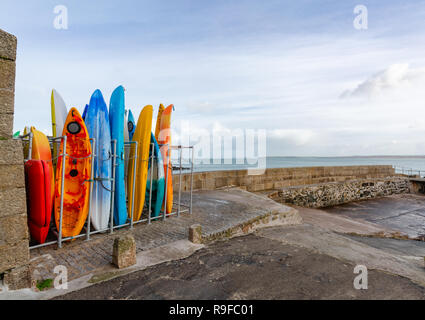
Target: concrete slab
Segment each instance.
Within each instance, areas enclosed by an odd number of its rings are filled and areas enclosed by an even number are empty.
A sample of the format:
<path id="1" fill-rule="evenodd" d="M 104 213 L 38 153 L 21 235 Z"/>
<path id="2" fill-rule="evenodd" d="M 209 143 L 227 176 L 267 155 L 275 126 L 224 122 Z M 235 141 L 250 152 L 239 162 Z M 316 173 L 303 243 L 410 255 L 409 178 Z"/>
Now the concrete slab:
<path id="1" fill-rule="evenodd" d="M 175 260 L 94 285 L 88 288 L 58 297 L 56 299 L 101 299 L 110 300 L 115 299 L 136 300 L 165 299 L 202 299 L 220 300 L 245 299 L 394 299 L 410 299 L 421 300 L 425 299 L 425 288 L 403 277 L 378 270 L 368 270 L 368 290 L 356 290 L 352 282 L 357 275 L 353 272 L 355 265 L 299 246 L 283 244 L 282 242 L 251 234 L 226 241 L 216 242 L 201 249 L 186 259 Z M 285 232 L 286 226 L 280 226 L 281 232 Z"/>
<path id="2" fill-rule="evenodd" d="M 408 258 L 419 259 L 423 259 L 425 256 L 425 242 L 413 240 L 405 240 L 385 238 L 365 237 L 353 235 L 348 235 L 349 238 L 367 245 L 387 252 L 391 254 L 399 255 Z"/>
<path id="3" fill-rule="evenodd" d="M 19 300 L 23 299 L 40 300 L 52 299 L 52 298 L 90 287 L 90 286 L 138 271 L 143 270 L 149 267 L 169 261 L 178 260 L 186 258 L 205 246 L 204 245 L 194 244 L 186 240 L 181 240 L 160 247 L 140 252 L 137 256 L 137 264 L 128 268 L 119 270 L 111 266 L 107 266 L 92 273 L 83 276 L 68 282 L 68 288 L 64 289 L 52 289 L 41 292 L 37 292 L 30 289 L 0 292 L 0 300 Z"/>
<path id="4" fill-rule="evenodd" d="M 376 237 L 403 238 L 408 236 L 395 230 L 390 229 L 374 223 L 359 219 L 355 219 L 340 215 L 329 213 L 319 209 L 306 208 L 300 207 L 294 207 L 298 211 L 302 218 L 303 222 L 317 226 L 327 230 L 347 234 L 352 234 L 364 236 Z"/>
<path id="5" fill-rule="evenodd" d="M 423 257 L 412 258 L 389 253 L 354 240 L 345 235 L 334 233 L 314 225 L 302 224 L 302 225 L 282 227 L 278 228 L 267 228 L 256 232 L 256 235 L 279 241 L 283 243 L 307 248 L 319 253 L 328 255 L 344 261 L 364 265 L 369 269 L 374 269 L 381 270 L 408 278 L 420 285 L 425 286 L 425 282 L 424 261 Z"/>
<path id="6" fill-rule="evenodd" d="M 370 222 L 385 228 L 395 230 L 408 235 L 411 239 L 423 239 L 425 235 L 425 196 L 413 194 L 399 194 L 377 199 L 351 203 L 322 209 L 322 210 L 335 215 L 344 216 L 356 220 L 361 220 Z"/>

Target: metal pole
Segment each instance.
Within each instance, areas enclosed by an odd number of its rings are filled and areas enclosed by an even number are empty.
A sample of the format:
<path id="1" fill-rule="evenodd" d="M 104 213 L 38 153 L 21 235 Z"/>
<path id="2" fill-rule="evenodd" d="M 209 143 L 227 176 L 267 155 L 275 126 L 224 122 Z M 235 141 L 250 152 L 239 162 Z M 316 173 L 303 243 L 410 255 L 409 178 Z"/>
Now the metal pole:
<path id="1" fill-rule="evenodd" d="M 91 221 L 91 210 L 92 194 L 94 179 L 94 160 L 96 156 L 96 151 L 95 153 L 96 147 L 96 139 L 92 138 L 92 146 L 91 165 L 91 175 L 90 179 L 89 196 L 89 205 L 87 221 L 87 232 L 86 241 L 90 240 L 90 231 L 91 225 L 90 227 Z"/>
<path id="2" fill-rule="evenodd" d="M 32 158 L 32 150 L 33 138 L 33 134 L 30 130 L 29 135 L 29 143 L 28 156 L 28 160 L 31 160 Z"/>
<path id="3" fill-rule="evenodd" d="M 182 147 L 181 145 L 177 148 L 179 148 L 179 184 L 178 204 L 177 217 L 181 216 L 180 215 L 180 208 L 181 200 L 181 196 L 182 172 Z"/>
<path id="4" fill-rule="evenodd" d="M 168 181 L 168 169 L 169 167 L 168 156 L 167 152 L 165 152 L 166 156 L 166 172 L 165 187 L 164 204 L 163 216 L 163 220 L 167 219 L 166 218 L 167 206 L 167 199 Z"/>
<path id="5" fill-rule="evenodd" d="M 116 150 L 117 140 L 113 139 L 115 140 L 112 140 L 113 145 L 112 164 L 112 170 L 111 189 L 111 197 L 110 216 L 110 232 L 112 235 L 113 231 L 113 227 L 114 209 L 114 201 L 115 187 L 115 183 L 116 163 Z"/>
<path id="6" fill-rule="evenodd" d="M 151 213 L 152 205 L 151 207 L 152 199 L 152 195 L 153 179 L 153 175 L 154 157 L 154 143 L 152 143 L 151 146 L 151 161 L 150 180 L 150 186 L 149 199 L 148 218 L 148 224 L 151 224 Z"/>
<path id="7" fill-rule="evenodd" d="M 59 230 L 58 243 L 58 247 L 62 249 L 62 236 L 63 216 L 63 211 L 64 191 L 65 170 L 65 160 L 66 156 L 67 136 L 63 136 L 63 142 L 62 163 L 61 184 L 61 188 L 60 209 Z"/>
<path id="8" fill-rule="evenodd" d="M 133 180 L 132 193 L 132 197 L 131 216 L 130 227 L 132 230 L 133 226 L 134 206 L 135 185 L 136 176 L 137 166 L 137 161 L 138 147 L 138 143 L 139 142 L 135 141 L 135 147 L 134 160 L 133 158 L 134 163 Z"/>
<path id="9" fill-rule="evenodd" d="M 193 166 L 194 158 L 194 148 L 192 145 L 191 150 L 192 150 L 191 161 L 191 170 L 190 187 L 190 214 L 192 214 L 192 202 L 193 184 L 193 170 L 194 164 Z"/>

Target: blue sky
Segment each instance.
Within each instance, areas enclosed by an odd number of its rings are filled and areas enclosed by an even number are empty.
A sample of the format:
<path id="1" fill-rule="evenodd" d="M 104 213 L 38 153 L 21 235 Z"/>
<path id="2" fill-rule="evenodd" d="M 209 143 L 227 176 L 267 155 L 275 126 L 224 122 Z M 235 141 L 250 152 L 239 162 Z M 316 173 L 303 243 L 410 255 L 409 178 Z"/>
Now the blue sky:
<path id="1" fill-rule="evenodd" d="M 425 1 L 265 1 L 101 1 L 15 1 L 3 0 L 0 15 L 0 28 L 18 36 L 18 48 L 15 111 L 15 130 L 31 125 L 50 133 L 50 92 L 53 87 L 60 92 L 69 107 L 83 108 L 96 88 L 101 89 L 107 102 L 114 88 L 121 84 L 126 88 L 126 103 L 137 116 L 143 106 L 173 103 L 176 107 L 173 120 L 176 142 L 182 125 L 189 125 L 194 135 L 205 130 L 225 133 L 235 129 L 267 129 L 267 155 L 310 156 L 366 155 L 377 154 L 425 154 L 425 5 Z M 354 7 L 360 3 L 368 8 L 368 30 L 357 30 L 353 27 Z M 69 30 L 56 30 L 53 26 L 55 5 L 64 5 L 68 8 Z"/>

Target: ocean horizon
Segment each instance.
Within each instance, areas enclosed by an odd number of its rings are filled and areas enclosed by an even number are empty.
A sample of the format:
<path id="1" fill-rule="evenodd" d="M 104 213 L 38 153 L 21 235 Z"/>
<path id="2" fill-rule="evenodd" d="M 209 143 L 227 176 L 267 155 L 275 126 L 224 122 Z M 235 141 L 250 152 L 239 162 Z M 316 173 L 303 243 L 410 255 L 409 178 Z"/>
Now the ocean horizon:
<path id="1" fill-rule="evenodd" d="M 396 168 L 398 172 L 402 170 L 416 170 L 425 171 L 425 155 L 423 156 L 349 156 L 327 157 L 313 157 L 291 156 L 279 157 L 275 156 L 271 157 L 266 157 L 265 161 L 261 159 L 253 161 L 241 163 L 235 159 L 194 159 L 194 172 L 210 171 L 233 170 L 239 170 L 253 168 L 282 168 L 305 167 L 330 166 L 345 166 L 368 165 L 390 165 Z M 183 160 L 183 167 L 188 168 L 188 161 Z M 178 166 L 178 160 L 173 161 L 173 166 Z"/>

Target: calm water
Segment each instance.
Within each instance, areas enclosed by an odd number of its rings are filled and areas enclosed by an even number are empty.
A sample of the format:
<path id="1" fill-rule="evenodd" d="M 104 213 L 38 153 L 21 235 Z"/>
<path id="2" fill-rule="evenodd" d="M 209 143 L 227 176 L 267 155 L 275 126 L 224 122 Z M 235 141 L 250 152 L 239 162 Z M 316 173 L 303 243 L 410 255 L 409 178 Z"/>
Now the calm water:
<path id="1" fill-rule="evenodd" d="M 265 164 L 267 168 L 301 167 L 322 166 L 341 166 L 364 165 L 391 165 L 397 167 L 401 167 L 424 171 L 425 173 L 425 157 L 399 157 L 395 156 L 391 157 L 381 157 L 377 156 L 375 157 L 270 157 L 266 158 Z M 215 163 L 201 163 L 201 161 L 195 159 L 194 171 L 207 171 L 230 170 L 253 168 L 257 167 L 256 165 L 238 164 L 237 165 L 234 159 L 232 164 L 225 164 L 221 160 L 221 164 Z M 188 166 L 188 163 L 183 163 L 184 168 Z M 173 161 L 174 165 L 178 165 L 178 161 Z"/>

